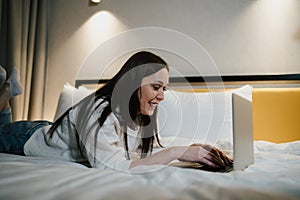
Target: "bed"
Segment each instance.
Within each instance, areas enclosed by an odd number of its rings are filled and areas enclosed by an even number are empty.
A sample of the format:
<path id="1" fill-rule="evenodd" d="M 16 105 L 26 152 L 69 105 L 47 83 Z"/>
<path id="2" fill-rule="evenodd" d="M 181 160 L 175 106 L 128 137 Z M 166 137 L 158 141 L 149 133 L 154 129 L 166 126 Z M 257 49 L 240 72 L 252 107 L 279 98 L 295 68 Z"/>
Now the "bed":
<path id="1" fill-rule="evenodd" d="M 300 130 L 299 126 L 300 100 L 300 88 L 268 89 L 256 89 L 246 86 L 238 89 L 223 92 L 207 93 L 201 92 L 201 98 L 206 98 L 208 103 L 212 103 L 212 98 L 221 96 L 225 103 L 225 109 L 214 109 L 218 112 L 222 112 L 225 122 L 220 128 L 221 133 L 218 137 L 224 140 L 231 140 L 227 133 L 231 131 L 230 98 L 232 92 L 238 92 L 253 100 L 254 152 L 254 164 L 243 171 L 235 171 L 228 173 L 219 173 L 161 165 L 136 167 L 129 173 L 89 168 L 80 164 L 35 157 L 25 157 L 0 153 L 0 199 L 20 199 L 24 200 L 45 199 L 129 199 L 253 199 L 300 199 Z M 92 91 L 83 87 L 76 88 L 67 83 L 60 97 L 56 117 L 60 115 L 67 106 L 78 101 Z M 175 135 L 168 134 L 168 122 L 168 116 L 162 119 L 165 128 L 162 135 L 162 142 L 167 145 L 182 144 L 188 144 L 201 139 L 203 135 L 198 137 L 194 135 L 187 136 L 183 134 L 189 126 L 185 127 Z M 263 120 L 270 116 L 275 120 L 281 120 L 282 127 L 276 125 L 277 121 Z M 218 128 L 219 119 L 210 121 L 211 128 L 214 122 Z M 283 102 L 288 102 L 284 113 L 281 109 Z M 188 96 L 194 95 L 196 92 L 189 92 Z M 272 130 L 272 124 L 278 126 Z M 207 131 L 209 126 L 202 129 Z M 277 111 L 281 115 L 276 115 Z"/>

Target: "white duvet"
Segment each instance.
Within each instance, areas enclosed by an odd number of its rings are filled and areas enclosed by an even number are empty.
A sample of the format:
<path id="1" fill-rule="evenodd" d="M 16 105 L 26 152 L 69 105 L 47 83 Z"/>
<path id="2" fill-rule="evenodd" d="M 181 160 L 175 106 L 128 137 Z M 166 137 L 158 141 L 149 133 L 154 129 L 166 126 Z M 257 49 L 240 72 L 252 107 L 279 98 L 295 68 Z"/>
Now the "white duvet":
<path id="1" fill-rule="evenodd" d="M 226 173 L 216 173 L 197 170 L 172 167 L 158 166 L 144 166 L 135 168 L 131 174 L 109 170 L 102 170 L 87 168 L 79 164 L 59 161 L 49 160 L 42 158 L 25 157 L 5 154 L 0 154 L 0 199 L 26 200 L 63 199 L 81 200 L 106 199 L 154 199 L 158 200 L 165 199 L 269 199 L 300 199 L 300 141 L 288 143 L 279 144 L 257 141 L 254 146 L 255 148 L 255 163 L 249 167 L 245 171 Z"/>

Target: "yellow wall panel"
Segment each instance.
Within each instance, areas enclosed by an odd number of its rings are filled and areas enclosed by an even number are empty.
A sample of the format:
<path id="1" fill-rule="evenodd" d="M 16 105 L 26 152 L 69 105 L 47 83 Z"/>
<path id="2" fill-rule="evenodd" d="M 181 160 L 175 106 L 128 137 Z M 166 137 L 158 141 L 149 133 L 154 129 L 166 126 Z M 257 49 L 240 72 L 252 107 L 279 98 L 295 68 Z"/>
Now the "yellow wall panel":
<path id="1" fill-rule="evenodd" d="M 253 89 L 253 117 L 254 139 L 257 140 L 265 140 L 278 143 L 281 142 L 288 142 L 296 140 L 300 140 L 300 88 L 268 88 L 264 89 Z"/>

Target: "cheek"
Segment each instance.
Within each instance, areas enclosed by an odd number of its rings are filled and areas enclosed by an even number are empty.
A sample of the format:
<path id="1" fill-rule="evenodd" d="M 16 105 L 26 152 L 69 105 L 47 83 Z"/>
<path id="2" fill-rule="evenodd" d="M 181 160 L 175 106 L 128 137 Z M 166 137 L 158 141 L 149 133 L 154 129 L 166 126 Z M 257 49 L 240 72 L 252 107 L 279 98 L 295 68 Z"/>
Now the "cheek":
<path id="1" fill-rule="evenodd" d="M 141 91 L 140 96 L 139 94 L 139 98 L 141 105 L 146 103 L 155 97 L 155 96 L 152 91 L 148 88 L 146 87 L 142 87 L 140 91 Z"/>

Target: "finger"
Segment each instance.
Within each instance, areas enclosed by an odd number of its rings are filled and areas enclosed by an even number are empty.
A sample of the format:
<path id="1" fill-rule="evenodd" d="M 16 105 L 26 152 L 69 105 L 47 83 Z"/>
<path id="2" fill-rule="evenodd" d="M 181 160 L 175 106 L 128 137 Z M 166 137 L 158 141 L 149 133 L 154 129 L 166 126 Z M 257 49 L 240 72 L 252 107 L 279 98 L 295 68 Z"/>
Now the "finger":
<path id="1" fill-rule="evenodd" d="M 205 158 L 202 158 L 201 161 L 197 162 L 202 165 L 206 165 L 214 168 L 220 168 L 218 165 L 211 161 Z"/>
<path id="2" fill-rule="evenodd" d="M 228 156 L 225 154 L 225 158 L 227 159 L 227 163 L 230 165 L 231 164 L 233 164 L 233 159 Z"/>
<path id="3" fill-rule="evenodd" d="M 227 154 L 222 151 L 219 150 L 220 155 L 225 163 L 227 164 L 225 165 L 229 165 L 233 163 L 232 157 L 231 159 Z"/>
<path id="4" fill-rule="evenodd" d="M 218 149 L 212 146 L 208 145 L 204 145 L 203 148 L 207 149 L 206 150 L 211 152 L 214 158 L 221 162 L 220 165 L 223 167 L 227 166 L 226 165 L 225 161 L 226 162 L 223 158 L 222 153 L 219 149 Z"/>
<path id="5" fill-rule="evenodd" d="M 234 161 L 223 152 L 220 152 L 221 159 L 224 161 L 225 165 L 231 165 L 233 162 Z"/>
<path id="6" fill-rule="evenodd" d="M 197 143 L 193 143 L 195 144 L 191 144 L 190 146 L 203 146 L 203 144 Z"/>
<path id="7" fill-rule="evenodd" d="M 210 161 L 215 163 L 219 165 L 220 167 L 224 167 L 233 163 L 233 160 L 230 158 L 224 153 L 217 148 L 213 146 L 207 144 L 203 144 L 196 143 L 191 145 L 192 146 L 200 146 L 207 151 L 211 153 L 207 154 L 208 158 L 209 156 Z"/>
<path id="8" fill-rule="evenodd" d="M 209 151 L 204 148 L 201 149 L 203 150 L 200 150 L 201 155 L 199 156 L 204 158 L 210 162 L 214 163 L 218 167 L 225 167 L 225 166 L 222 160 L 218 154 L 218 152 L 214 151 Z"/>
<path id="9" fill-rule="evenodd" d="M 229 165 L 233 163 L 233 160 L 230 158 L 223 152 L 217 148 L 209 145 L 204 145 L 203 147 L 207 149 L 208 151 L 211 147 L 211 150 L 209 150 L 215 154 L 215 155 L 219 155 L 218 156 L 222 161 L 224 165 L 224 166 Z"/>

